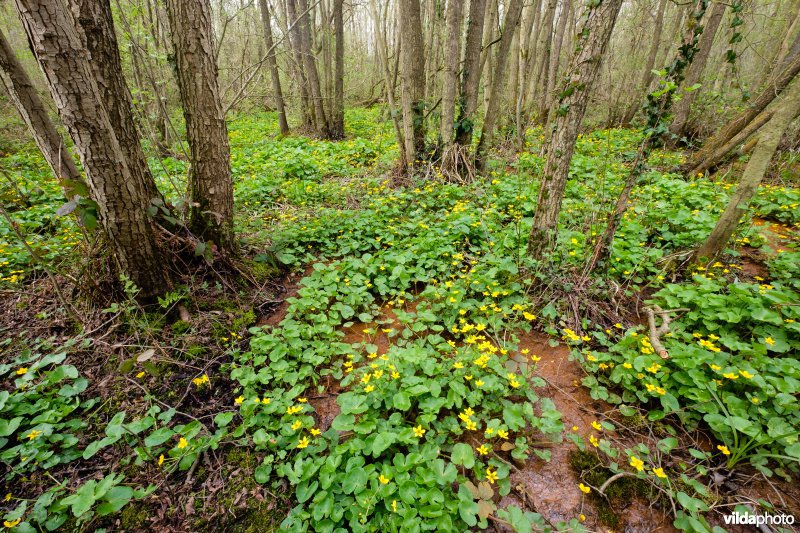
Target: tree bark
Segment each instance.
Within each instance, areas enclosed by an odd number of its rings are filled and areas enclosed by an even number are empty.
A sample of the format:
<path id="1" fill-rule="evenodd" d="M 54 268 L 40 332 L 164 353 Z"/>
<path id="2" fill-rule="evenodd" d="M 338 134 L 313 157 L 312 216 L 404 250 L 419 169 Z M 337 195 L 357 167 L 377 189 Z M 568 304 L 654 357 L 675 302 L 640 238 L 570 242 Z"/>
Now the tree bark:
<path id="1" fill-rule="evenodd" d="M 557 0 L 549 0 L 542 22 L 540 30 L 540 38 L 537 47 L 537 51 L 541 58 L 537 66 L 535 78 L 535 82 L 538 90 L 539 105 L 537 119 L 540 123 L 545 124 L 547 117 L 547 101 L 546 92 L 548 83 L 549 65 L 551 50 L 554 17 L 557 4 Z"/>
<path id="2" fill-rule="evenodd" d="M 726 6 L 725 2 L 715 3 L 707 21 L 699 44 L 699 48 L 687 72 L 683 87 L 689 88 L 696 84 L 700 81 L 712 48 L 715 37 L 723 17 Z M 684 94 L 675 106 L 673 120 L 669 131 L 674 135 L 681 137 L 685 135 L 692 104 L 697 94 L 696 90 Z"/>
<path id="3" fill-rule="evenodd" d="M 77 168 L 61 136 L 49 116 L 44 104 L 39 97 L 30 79 L 11 48 L 2 31 L 0 31 L 0 78 L 17 110 L 26 124 L 33 138 L 62 188 L 67 199 L 72 201 L 77 196 L 87 196 L 86 185 Z"/>
<path id="4" fill-rule="evenodd" d="M 604 0 L 597 6 L 589 9 L 583 29 L 579 34 L 575 53 L 555 107 L 551 113 L 552 130 L 546 150 L 546 160 L 527 251 L 534 259 L 541 259 L 555 247 L 558 221 L 572 157 L 578 134 L 603 57 L 622 4 L 622 0 Z"/>
<path id="5" fill-rule="evenodd" d="M 399 16 L 402 45 L 401 55 L 402 65 L 401 73 L 402 87 L 403 117 L 407 160 L 412 167 L 425 150 L 424 102 L 425 86 L 425 65 L 419 0 L 404 0 L 399 3 Z"/>
<path id="6" fill-rule="evenodd" d="M 445 62 L 445 71 L 443 89 L 440 131 L 440 141 L 443 152 L 447 150 L 453 144 L 456 93 L 458 88 L 458 74 L 460 63 L 460 50 L 462 7 L 462 0 L 448 0 L 446 19 L 447 29 L 447 48 Z"/>
<path id="7" fill-rule="evenodd" d="M 121 146 L 103 103 L 103 97 L 96 81 L 89 54 L 83 45 L 78 30 L 73 24 L 70 14 L 60 0 L 14 0 L 37 61 L 41 67 L 61 118 L 74 142 L 85 170 L 91 196 L 98 206 L 99 221 L 107 236 L 120 271 L 131 279 L 140 290 L 139 297 L 148 300 L 167 291 L 169 285 L 146 211 L 149 202 L 139 180 L 134 179 L 124 151 Z"/>
<path id="8" fill-rule="evenodd" d="M 191 157 L 189 180 L 190 197 L 193 204 L 190 213 L 190 229 L 201 239 L 215 243 L 224 251 L 235 251 L 235 242 L 233 232 L 233 193 L 228 135 L 218 87 L 217 68 L 214 58 L 211 11 L 209 0 L 168 0 L 167 5 L 176 62 L 178 83 L 181 96 Z"/>
<path id="9" fill-rule="evenodd" d="M 325 138 L 330 137 L 330 127 L 323 100 L 318 70 L 312 45 L 309 13 L 307 0 L 289 0 L 289 4 L 296 2 L 296 9 L 298 20 L 297 27 L 299 35 L 300 51 L 302 58 L 304 71 L 308 84 L 309 95 L 313 106 L 317 133 Z"/>
<path id="10" fill-rule="evenodd" d="M 333 16 L 334 22 L 335 54 L 334 95 L 331 120 L 331 137 L 334 139 L 343 139 L 345 136 L 344 113 L 344 37 L 343 10 L 343 0 L 334 0 Z"/>
<path id="11" fill-rule="evenodd" d="M 389 110 L 400 150 L 401 164 L 401 169 L 404 171 L 408 164 L 406 158 L 405 141 L 402 129 L 397 116 L 398 108 L 395 101 L 394 93 L 395 89 L 393 79 L 389 67 L 388 47 L 387 46 L 385 33 L 382 28 L 381 19 L 376 0 L 370 0 L 369 6 L 374 23 L 379 59 L 383 71 L 385 88 Z"/>
<path id="12" fill-rule="evenodd" d="M 456 143 L 463 146 L 470 146 L 474 129 L 475 114 L 477 110 L 481 72 L 480 67 L 484 17 L 487 0 L 471 0 L 465 47 L 461 87 L 458 106 L 458 120 L 456 126 Z"/>
<path id="13" fill-rule="evenodd" d="M 267 0 L 259 0 L 259 5 L 267 54 L 267 62 L 270 73 L 274 96 L 275 103 L 278 113 L 280 133 L 287 136 L 290 132 L 287 118 L 285 102 L 281 85 L 277 61 L 277 54 L 272 33 L 271 18 L 268 5 Z"/>
<path id="14" fill-rule="evenodd" d="M 561 52 L 566 30 L 566 24 L 569 18 L 571 7 L 571 3 L 567 1 L 562 3 L 562 9 L 559 18 L 555 36 L 555 40 L 551 56 L 549 68 L 548 81 L 546 93 L 546 109 L 551 109 L 555 95 L 553 94 L 556 82 L 558 78 Z"/>
<path id="15" fill-rule="evenodd" d="M 711 155 L 718 151 L 720 147 L 726 144 L 753 120 L 781 93 L 800 71 L 800 53 L 793 57 L 781 73 L 749 106 L 726 125 L 704 144 L 702 148 L 693 154 L 690 159 L 682 168 L 688 175 L 694 175 L 707 170 L 717 163 Z"/>
<path id="16" fill-rule="evenodd" d="M 800 78 L 796 77 L 777 106 L 772 119 L 762 128 L 758 142 L 750 158 L 737 188 L 720 218 L 706 241 L 694 254 L 694 262 L 713 260 L 721 253 L 735 231 L 750 202 L 756 193 L 782 137 L 791 122 L 800 112 Z"/>
<path id="17" fill-rule="evenodd" d="M 124 152 L 133 177 L 140 182 L 150 201 L 158 200 L 163 206 L 163 198 L 157 187 L 145 156 L 132 112 L 133 107 L 131 94 L 123 76 L 122 67 L 109 0 L 67 0 L 74 18 L 82 29 L 91 62 L 104 104 L 121 147 Z"/>
<path id="18" fill-rule="evenodd" d="M 489 102 L 481 134 L 475 155 L 476 167 L 480 170 L 485 169 L 485 153 L 492 141 L 494 130 L 500 110 L 499 106 L 503 95 L 509 52 L 515 32 L 519 23 L 522 7 L 522 0 L 510 0 L 505 14 L 502 33 L 497 52 L 495 69 Z"/>

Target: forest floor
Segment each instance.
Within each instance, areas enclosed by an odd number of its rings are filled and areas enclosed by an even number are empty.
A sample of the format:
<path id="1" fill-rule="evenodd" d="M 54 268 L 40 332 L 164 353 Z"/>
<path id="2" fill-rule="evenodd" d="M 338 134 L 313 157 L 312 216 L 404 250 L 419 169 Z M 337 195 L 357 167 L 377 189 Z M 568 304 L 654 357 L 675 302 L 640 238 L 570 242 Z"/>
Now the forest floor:
<path id="1" fill-rule="evenodd" d="M 274 139 L 275 119 L 270 115 L 239 119 L 230 125 L 242 256 L 235 271 L 219 261 L 182 271 L 183 284 L 154 308 L 142 309 L 133 300 L 135 289 L 115 295 L 103 308 L 88 304 L 69 279 L 98 266 L 95 259 L 81 259 L 83 236 L 68 218 L 53 219 L 59 192 L 30 146 L 6 146 L 2 164 L 22 180 L 20 188 L 0 191 L 29 243 L 51 267 L 47 274 L 4 225 L 0 237 L 2 359 L 0 363 L 0 458 L 5 472 L 3 519 L 25 532 L 40 528 L 263 531 L 276 528 L 330 530 L 452 529 L 634 531 L 710 530 L 751 531 L 724 525 L 723 516 L 735 510 L 800 515 L 798 472 L 800 309 L 800 190 L 780 172 L 762 189 L 726 260 L 686 273 L 677 268 L 686 251 L 705 237 L 725 204 L 732 182 L 669 174 L 681 154 L 659 151 L 620 228 L 609 264 L 589 277 L 581 272 L 592 238 L 619 189 L 639 135 L 629 130 L 603 130 L 581 137 L 573 165 L 556 252 L 548 264 L 533 264 L 523 254 L 537 191 L 539 133 L 532 132 L 524 151 L 502 150 L 492 162 L 487 178 L 468 184 L 390 182 L 395 151 L 389 126 L 371 109 L 348 112 L 349 140 L 335 144 L 298 137 Z M 653 303 L 675 311 L 664 343 L 671 357 L 658 358 L 649 340 L 645 307 Z M 186 169 L 180 157 L 151 161 L 165 191 Z M 69 317 L 53 286 L 60 285 L 79 320 Z"/>

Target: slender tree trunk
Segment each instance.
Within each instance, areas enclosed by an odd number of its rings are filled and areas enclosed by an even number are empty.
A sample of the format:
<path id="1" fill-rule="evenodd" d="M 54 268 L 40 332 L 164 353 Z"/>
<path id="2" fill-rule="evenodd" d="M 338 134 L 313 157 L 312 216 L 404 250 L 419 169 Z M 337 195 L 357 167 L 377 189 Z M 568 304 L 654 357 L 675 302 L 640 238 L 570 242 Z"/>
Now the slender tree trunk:
<path id="1" fill-rule="evenodd" d="M 485 73 L 485 80 L 483 84 L 483 97 L 484 117 L 488 110 L 490 95 L 491 94 L 489 89 L 493 83 L 494 75 L 493 60 L 495 55 L 496 45 L 495 35 L 500 31 L 499 24 L 500 24 L 498 0 L 488 0 L 486 8 L 486 19 L 487 23 L 484 24 L 483 42 L 484 46 L 481 56 L 481 73 Z"/>
<path id="2" fill-rule="evenodd" d="M 462 7 L 461 0 L 448 0 L 446 19 L 447 29 L 447 48 L 445 62 L 445 71 L 443 89 L 440 134 L 440 142 L 443 150 L 447 150 L 453 144 L 456 95 L 458 87 L 458 73 L 460 65 L 460 50 Z"/>
<path id="3" fill-rule="evenodd" d="M 91 196 L 98 206 L 99 220 L 108 238 L 120 271 L 131 279 L 140 290 L 139 297 L 148 300 L 167 291 L 169 285 L 156 243 L 151 223 L 146 213 L 149 201 L 140 181 L 134 178 L 103 102 L 103 97 L 96 81 L 89 54 L 85 48 L 66 8 L 59 0 L 14 0 L 33 51 L 43 72 L 61 118 L 74 142 L 85 170 Z"/>
<path id="4" fill-rule="evenodd" d="M 284 97 L 281 85 L 277 61 L 277 52 L 272 34 L 271 19 L 267 0 L 259 0 L 259 5 L 267 54 L 267 62 L 270 73 L 274 96 L 275 103 L 278 113 L 280 133 L 287 136 L 290 132 L 287 117 Z"/>
<path id="5" fill-rule="evenodd" d="M 749 106 L 721 129 L 711 138 L 707 140 L 702 148 L 693 154 L 689 161 L 683 166 L 683 170 L 690 176 L 707 170 L 716 164 L 719 160 L 710 156 L 715 153 L 741 131 L 753 120 L 781 93 L 800 71 L 800 54 L 797 54 L 774 81 L 755 99 L 751 102 Z"/>
<path id="6" fill-rule="evenodd" d="M 233 194 L 228 135 L 218 87 L 217 68 L 214 58 L 211 11 L 209 0 L 167 0 L 167 6 L 176 61 L 178 84 L 181 96 L 191 157 L 189 181 L 190 196 L 193 204 L 190 215 L 190 229 L 201 239 L 213 242 L 225 251 L 235 251 L 235 242 L 233 231 Z"/>
<path id="7" fill-rule="evenodd" d="M 633 119 L 640 106 L 640 100 L 643 94 L 649 91 L 649 88 L 652 83 L 654 76 L 653 72 L 658 52 L 661 46 L 661 38 L 663 30 L 664 16 L 668 0 L 660 0 L 658 5 L 653 32 L 651 38 L 651 45 L 647 57 L 645 66 L 640 80 L 631 103 L 628 108 L 621 121 L 623 125 L 628 125 Z"/>
<path id="8" fill-rule="evenodd" d="M 0 32 L 0 78 L 17 110 L 21 116 L 63 190 L 66 198 L 72 200 L 77 196 L 86 196 L 88 192 L 85 184 L 61 136 L 56 129 L 23 66 L 19 62 L 1 30 Z"/>
<path id="9" fill-rule="evenodd" d="M 293 60 L 291 63 L 296 85 L 301 96 L 304 128 L 316 128 L 317 121 L 315 115 L 314 106 L 309 89 L 309 84 L 304 71 L 303 60 L 301 32 L 298 23 L 294 0 L 284 0 L 286 19 L 286 23 L 283 31 L 288 34 Z"/>
<path id="10" fill-rule="evenodd" d="M 420 8 L 419 0 L 404 0 L 399 3 L 399 11 L 400 31 L 402 43 L 402 67 L 401 71 L 403 103 L 403 113 L 407 160 L 412 167 L 425 150 L 424 102 L 425 88 L 425 67 Z"/>
<path id="11" fill-rule="evenodd" d="M 334 21 L 335 55 L 334 94 L 331 122 L 331 137 L 335 139 L 343 139 L 345 135 L 344 114 L 344 34 L 343 11 L 343 0 L 334 0 L 333 17 Z"/>
<path id="12" fill-rule="evenodd" d="M 369 6 L 374 23 L 379 57 L 384 77 L 384 83 L 390 114 L 400 150 L 401 164 L 401 169 L 404 171 L 408 164 L 406 157 L 405 144 L 405 140 L 401 126 L 397 116 L 398 112 L 394 94 L 395 90 L 393 79 L 389 67 L 388 49 L 386 41 L 386 36 L 381 23 L 381 19 L 376 0 L 370 0 Z"/>
<path id="13" fill-rule="evenodd" d="M 571 4 L 568 0 L 562 3 L 562 7 L 558 22 L 553 50 L 551 56 L 549 68 L 548 83 L 546 93 L 546 109 L 551 109 L 555 95 L 553 94 L 555 85 L 558 78 L 561 52 L 566 30 L 566 24 L 568 20 L 571 9 Z"/>
<path id="14" fill-rule="evenodd" d="M 762 129 L 756 146 L 749 160 L 739 184 L 722 215 L 706 241 L 696 252 L 694 258 L 695 262 L 715 259 L 723 250 L 735 231 L 750 202 L 755 195 L 781 139 L 788 126 L 800 112 L 800 78 L 796 78 L 787 90 L 781 101 L 776 104 L 777 108 L 772 118 Z"/>
<path id="15" fill-rule="evenodd" d="M 498 48 L 493 82 L 491 88 L 489 103 L 475 156 L 476 166 L 479 170 L 484 170 L 486 152 L 492 141 L 494 130 L 500 111 L 500 105 L 503 95 L 509 53 L 513 38 L 518 25 L 522 9 L 522 0 L 510 0 L 505 14 L 502 33 Z"/>
<path id="16" fill-rule="evenodd" d="M 150 201 L 157 200 L 163 204 L 163 198 L 157 188 L 142 148 L 132 112 L 133 108 L 131 95 L 123 76 L 121 61 L 113 24 L 113 18 L 109 0 L 67 0 L 75 19 L 81 26 L 99 89 L 103 98 L 103 102 L 121 147 L 125 154 L 132 176 L 140 182 Z"/>
<path id="17" fill-rule="evenodd" d="M 465 47 L 461 87 L 458 106 L 458 120 L 456 126 L 456 143 L 462 146 L 470 146 L 474 129 L 475 114 L 477 110 L 480 78 L 481 74 L 480 65 L 484 19 L 487 0 L 471 0 Z"/>
<path id="18" fill-rule="evenodd" d="M 541 259 L 554 249 L 557 233 L 557 226 L 571 161 L 578 134 L 604 54 L 622 4 L 622 0 L 603 0 L 600 4 L 589 9 L 584 26 L 578 37 L 579 41 L 563 86 L 560 87 L 560 96 L 551 114 L 552 131 L 546 150 L 546 160 L 528 246 L 528 253 L 536 259 Z"/>
<path id="19" fill-rule="evenodd" d="M 714 4 L 707 21 L 699 44 L 699 48 L 687 72 L 683 87 L 689 88 L 696 84 L 700 81 L 712 48 L 715 37 L 723 17 L 726 6 L 724 2 Z M 683 94 L 681 99 L 675 105 L 673 121 L 670 128 L 671 134 L 681 137 L 685 135 L 692 104 L 697 94 L 697 90 Z"/>
<path id="20" fill-rule="evenodd" d="M 319 76 L 311 38 L 310 19 L 307 0 L 289 0 L 290 4 L 296 2 L 299 20 L 297 25 L 300 38 L 300 50 L 302 55 L 303 65 L 308 84 L 309 95 L 312 100 L 318 134 L 326 138 L 330 137 L 330 128 L 324 105 Z"/>
<path id="21" fill-rule="evenodd" d="M 557 5 L 557 0 L 549 0 L 545 12 L 540 31 L 540 38 L 537 48 L 537 55 L 541 55 L 541 59 L 538 63 L 535 78 L 538 89 L 537 93 L 539 100 L 538 114 L 537 118 L 540 123 L 545 124 L 547 117 L 547 101 L 546 92 L 548 84 L 549 66 L 551 51 L 554 16 Z"/>

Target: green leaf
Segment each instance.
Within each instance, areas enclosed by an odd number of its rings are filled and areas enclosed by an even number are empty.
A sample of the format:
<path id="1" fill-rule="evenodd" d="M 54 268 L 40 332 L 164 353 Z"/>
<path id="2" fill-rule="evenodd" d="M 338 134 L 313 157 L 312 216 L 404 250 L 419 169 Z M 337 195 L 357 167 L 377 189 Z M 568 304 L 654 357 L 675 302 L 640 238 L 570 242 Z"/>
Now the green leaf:
<path id="1" fill-rule="evenodd" d="M 354 467 L 344 475 L 342 482 L 342 489 L 345 494 L 357 493 L 366 488 L 367 479 L 367 475 L 363 468 L 359 467 Z"/>
<path id="2" fill-rule="evenodd" d="M 454 445 L 451 455 L 451 461 L 457 465 L 462 465 L 469 469 L 473 468 L 475 462 L 473 449 L 470 445 L 463 443 L 458 443 Z"/>
<path id="3" fill-rule="evenodd" d="M 144 439 L 144 442 L 146 446 L 151 448 L 162 444 L 171 438 L 175 433 L 172 429 L 166 427 L 153 431 L 149 436 Z"/>

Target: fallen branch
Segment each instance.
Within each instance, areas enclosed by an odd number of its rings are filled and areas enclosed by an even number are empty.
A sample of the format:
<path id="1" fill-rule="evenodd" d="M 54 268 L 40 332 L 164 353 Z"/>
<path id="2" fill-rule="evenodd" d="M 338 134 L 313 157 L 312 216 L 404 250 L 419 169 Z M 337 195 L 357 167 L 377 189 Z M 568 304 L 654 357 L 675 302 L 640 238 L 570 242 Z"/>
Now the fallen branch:
<path id="1" fill-rule="evenodd" d="M 660 340 L 662 336 L 670 332 L 670 327 L 671 319 L 669 313 L 679 311 L 683 309 L 663 310 L 657 305 L 643 307 L 648 319 L 650 343 L 657 354 L 663 359 L 669 359 L 669 354 Z M 655 315 L 661 316 L 662 321 L 661 325 L 657 327 L 655 321 Z"/>

